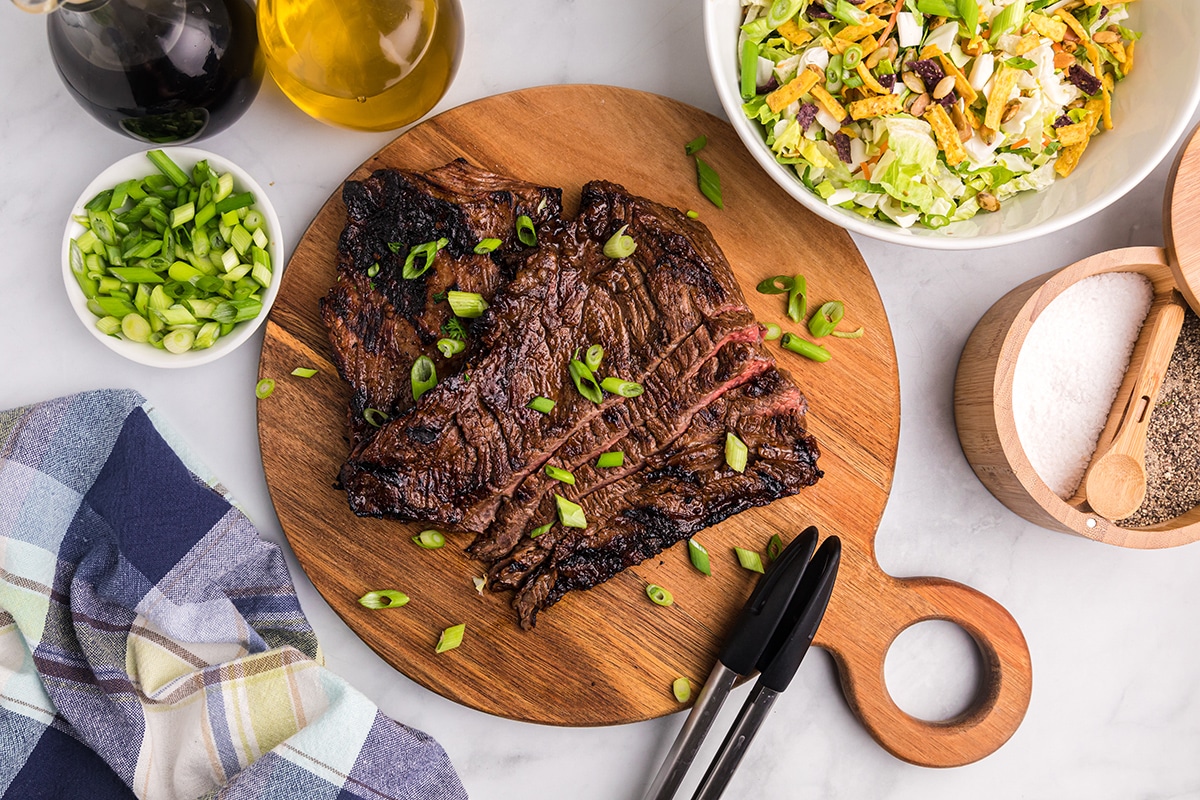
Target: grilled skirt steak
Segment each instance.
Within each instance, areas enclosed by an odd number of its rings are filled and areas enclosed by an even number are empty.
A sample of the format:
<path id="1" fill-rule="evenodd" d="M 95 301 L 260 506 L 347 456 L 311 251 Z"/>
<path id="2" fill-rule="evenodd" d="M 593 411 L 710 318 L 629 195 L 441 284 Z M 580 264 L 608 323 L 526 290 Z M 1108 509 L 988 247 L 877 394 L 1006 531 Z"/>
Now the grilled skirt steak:
<path id="1" fill-rule="evenodd" d="M 469 552 L 490 565 L 489 586 L 512 591 L 520 625 L 532 628 L 538 613 L 573 589 L 589 587 L 736 512 L 795 493 L 819 478 L 816 443 L 805 430 L 803 397 L 762 346 L 762 330 L 749 311 L 728 263 L 705 227 L 677 211 L 630 194 L 619 185 L 598 181 L 585 185 L 577 218 L 563 220 L 559 192 L 483 172 L 460 161 L 424 175 L 387 170 L 345 188 L 348 222 L 339 244 L 338 281 L 321 304 L 338 368 L 354 390 L 349 412 L 351 452 L 339 476 L 354 512 L 416 521 L 476 534 Z M 448 361 L 433 345 L 454 318 L 436 296 L 450 287 L 481 293 L 491 307 L 468 327 L 466 352 Z M 606 351 L 596 379 L 611 376 L 642 384 L 646 391 L 635 399 L 607 393 L 599 404 L 585 398 L 568 378 L 567 363 L 593 343 Z M 528 533 L 555 518 L 555 494 L 581 504 L 588 519 L 587 529 L 554 527 L 535 539 Z M 412 280 L 400 275 L 408 248 L 440 238 L 448 240 L 426 273 Z M 435 358 L 440 382 L 413 403 L 408 369 L 422 353 Z M 724 435 L 732 430 L 748 445 L 751 456 L 744 474 L 724 464 Z M 614 260 L 603 255 L 604 244 L 623 226 L 638 246 L 631 256 Z M 537 246 L 525 246 L 514 236 L 515 218 L 523 213 L 535 220 Z M 612 470 L 594 467 L 597 455 L 622 449 L 626 463 Z M 570 487 L 543 474 L 546 464 L 572 470 L 576 483 Z M 388 419 L 378 429 L 361 421 L 367 407 L 387 412 Z M 485 236 L 502 240 L 501 247 L 484 257 L 472 251 Z M 556 401 L 548 415 L 527 407 L 538 396 Z"/>
<path id="2" fill-rule="evenodd" d="M 436 340 L 470 328 L 469 320 L 456 321 L 443 295 L 449 288 L 478 293 L 489 302 L 499 287 L 511 278 L 524 248 L 515 237 L 515 219 L 526 214 L 539 226 L 553 229 L 561 218 L 561 190 L 518 181 L 481 170 L 460 159 L 426 174 L 381 169 L 362 182 L 348 181 L 342 190 L 348 218 L 338 245 L 337 282 L 321 302 L 321 316 L 328 330 L 336 367 L 353 390 L 348 419 L 352 450 L 358 450 L 377 430 L 363 416 L 370 407 L 392 419 L 412 409 L 411 367 L 421 354 L 433 358 L 440 377 L 458 372 L 466 356 L 463 352 L 448 361 L 436 350 Z M 411 247 L 443 238 L 448 242 L 437 252 L 430 269 L 416 279 L 403 279 L 403 268 Z M 496 238 L 502 243 L 490 254 L 476 254 L 473 249 L 484 238 Z"/>

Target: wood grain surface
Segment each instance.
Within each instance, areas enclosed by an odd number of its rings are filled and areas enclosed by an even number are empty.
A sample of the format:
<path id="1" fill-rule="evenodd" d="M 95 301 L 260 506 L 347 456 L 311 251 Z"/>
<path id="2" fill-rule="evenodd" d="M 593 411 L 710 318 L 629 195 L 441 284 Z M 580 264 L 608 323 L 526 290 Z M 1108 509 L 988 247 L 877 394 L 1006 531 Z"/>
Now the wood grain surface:
<path id="1" fill-rule="evenodd" d="M 1168 261 L 1178 289 L 1195 313 L 1200 313 L 1200 127 L 1190 133 L 1187 144 L 1180 149 L 1168 181 L 1164 198 L 1163 224 Z"/>
<path id="2" fill-rule="evenodd" d="M 1028 704 L 1032 679 L 1028 651 L 1018 626 L 1003 608 L 971 588 L 931 578 L 896 579 L 880 571 L 872 543 L 891 486 L 899 427 L 899 386 L 894 348 L 885 311 L 870 274 L 847 233 L 807 213 L 761 172 L 727 123 L 696 109 L 655 95 L 601 86 L 559 86 L 526 90 L 480 100 L 436 116 L 398 137 L 349 177 L 358 179 L 383 166 L 429 169 L 461 156 L 485 168 L 564 189 L 566 212 L 574 214 L 583 182 L 606 178 L 662 203 L 698 210 L 729 258 L 759 319 L 786 323 L 780 298 L 752 291 L 761 279 L 780 273 L 806 275 L 812 304 L 840 298 L 847 308 L 844 326 L 865 326 L 863 339 L 829 341 L 833 360 L 820 365 L 769 346 L 809 398 L 809 425 L 821 446 L 824 479 L 801 495 L 744 513 L 697 535 L 712 555 L 713 575 L 706 578 L 690 566 L 683 543 L 587 592 L 574 592 L 541 615 L 534 632 L 519 631 L 505 595 L 477 594 L 470 580 L 484 569 L 461 552 L 469 538 L 453 534 L 444 550 L 422 551 L 408 540 L 421 526 L 354 517 L 334 483 L 347 448 L 343 430 L 348 391 L 334 369 L 316 303 L 334 281 L 335 247 L 345 216 L 338 186 L 303 237 L 282 278 L 281 292 L 268 320 L 259 374 L 279 381 L 273 396 L 259 403 L 259 433 L 268 486 L 285 533 L 306 572 L 331 606 L 364 641 L 397 669 L 431 690 L 478 710 L 522 720 L 563 725 L 601 725 L 648 719 L 681 709 L 669 690 L 680 675 L 699 686 L 757 576 L 737 567 L 733 545 L 762 550 L 774 532 L 788 541 L 811 523 L 844 544 L 840 577 L 816 643 L 833 654 L 851 707 L 881 744 L 901 759 L 936 767 L 966 764 L 995 750 L 1017 729 Z M 892 641 L 905 627 L 928 618 L 956 621 L 975 638 L 985 659 L 984 685 L 974 706 L 955 720 L 931 723 L 915 719 L 897 708 L 883 684 L 883 660 Z M 698 192 L 694 165 L 682 145 L 702 133 L 709 138 L 703 156 L 723 178 L 725 209 L 719 212 Z M 413 599 L 402 609 L 369 612 L 355 602 L 365 591 L 398 588 Z M 462 647 L 437 656 L 433 650 L 441 629 L 459 622 L 468 626 Z M 670 589 L 676 604 L 666 609 L 648 602 L 643 589 L 651 582 Z M 288 376 L 298 366 L 317 367 L 320 374 L 306 381 Z"/>

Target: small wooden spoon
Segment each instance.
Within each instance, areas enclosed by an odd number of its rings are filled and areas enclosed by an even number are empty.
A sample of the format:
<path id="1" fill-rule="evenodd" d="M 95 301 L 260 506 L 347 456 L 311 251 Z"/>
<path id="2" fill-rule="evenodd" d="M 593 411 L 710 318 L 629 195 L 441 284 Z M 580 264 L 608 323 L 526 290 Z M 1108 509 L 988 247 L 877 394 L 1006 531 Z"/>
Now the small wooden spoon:
<path id="1" fill-rule="evenodd" d="M 1094 455 L 1084 480 L 1084 488 L 1088 503 L 1096 513 L 1112 521 L 1124 519 L 1134 513 L 1143 502 L 1146 491 L 1146 475 L 1144 463 L 1146 435 L 1151 414 L 1184 320 L 1185 308 L 1183 299 L 1177 290 L 1155 299 L 1146 324 L 1151 326 L 1148 343 L 1140 364 L 1131 363 L 1130 368 L 1138 368 L 1137 377 L 1127 395 L 1122 416 L 1116 433 L 1108 447 Z"/>

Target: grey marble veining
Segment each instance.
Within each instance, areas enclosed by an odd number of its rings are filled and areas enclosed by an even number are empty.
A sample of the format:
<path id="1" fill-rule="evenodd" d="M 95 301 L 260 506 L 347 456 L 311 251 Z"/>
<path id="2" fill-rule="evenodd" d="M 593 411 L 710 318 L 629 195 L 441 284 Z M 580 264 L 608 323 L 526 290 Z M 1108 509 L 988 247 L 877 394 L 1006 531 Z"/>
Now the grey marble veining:
<path id="1" fill-rule="evenodd" d="M 1161 244 L 1161 200 L 1167 175 L 1165 164 L 1123 199 L 1091 219 L 1053 236 L 990 251 L 941 254 L 858 239 L 889 313 L 899 361 L 902 402 L 901 436 L 894 486 L 876 541 L 880 562 L 892 575 L 934 575 L 968 583 L 1003 603 L 1022 626 L 1034 660 L 1034 690 L 1028 715 L 1012 740 L 993 755 L 968 767 L 934 771 L 900 762 L 878 747 L 846 707 L 830 657 L 813 652 L 756 740 L 726 796 L 740 798 L 835 798 L 883 800 L 1200 798 L 1200 629 L 1193 612 L 1200 602 L 1200 545 L 1148 553 L 1109 547 L 1031 526 L 999 504 L 975 478 L 957 445 L 951 395 L 958 355 L 976 321 L 996 299 L 1026 279 L 1109 248 Z M 219 362 L 181 372 L 136 366 L 103 349 L 81 327 L 63 298 L 59 253 L 63 213 L 95 172 L 139 146 L 98 126 L 72 101 L 51 67 L 42 21 L 0 5 L 0 267 L 4 288 L 0 326 L 0 406 L 9 407 L 91 387 L 129 385 L 147 395 L 239 499 L 265 536 L 287 546 L 268 497 L 258 454 L 253 392 L 260 340 Z M 304 606 L 323 641 L 329 664 L 395 717 L 431 733 L 445 745 L 475 800 L 557 796 L 591 800 L 641 797 L 683 716 L 600 729 L 558 729 L 490 717 L 430 693 L 382 662 L 330 611 L 288 552 Z M 551 83 L 607 83 L 658 92 L 720 114 L 704 55 L 699 4 L 685 0 L 526 0 L 518 4 L 466 0 L 467 46 L 461 70 L 440 110 L 498 92 Z M 341 179 L 396 134 L 358 134 L 323 126 L 294 109 L 268 79 L 249 113 L 230 129 L 201 145 L 230 157 L 268 186 L 291 247 Z M 903 636 L 888 664 L 887 679 L 908 710 L 931 715 L 955 713 L 971 695 L 980 670 L 971 647 L 958 629 L 924 625 Z M 736 692 L 717 725 L 726 728 L 744 690 Z"/>

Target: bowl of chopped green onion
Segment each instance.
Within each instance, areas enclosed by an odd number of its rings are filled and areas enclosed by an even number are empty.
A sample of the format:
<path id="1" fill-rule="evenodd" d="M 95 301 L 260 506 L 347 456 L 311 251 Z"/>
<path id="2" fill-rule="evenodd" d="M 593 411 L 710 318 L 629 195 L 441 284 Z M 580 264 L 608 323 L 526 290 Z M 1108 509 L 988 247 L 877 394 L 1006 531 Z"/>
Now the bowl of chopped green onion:
<path id="1" fill-rule="evenodd" d="M 229 160 L 198 148 L 176 147 L 135 153 L 106 168 L 83 190 L 70 215 L 63 240 L 63 271 L 68 297 L 78 317 L 96 338 L 118 354 L 141 364 L 160 367 L 186 367 L 208 363 L 228 353 L 252 336 L 265 318 L 277 294 L 284 262 L 281 225 L 265 191 L 249 174 Z"/>
<path id="2" fill-rule="evenodd" d="M 852 232 L 894 243 L 944 250 L 974 249 L 1015 243 L 1062 229 L 1107 207 L 1148 176 L 1185 134 L 1200 97 L 1200 2 L 1189 0 L 851 0 L 705 0 L 704 28 L 710 68 L 720 100 L 742 142 L 778 185 L 810 211 Z"/>

